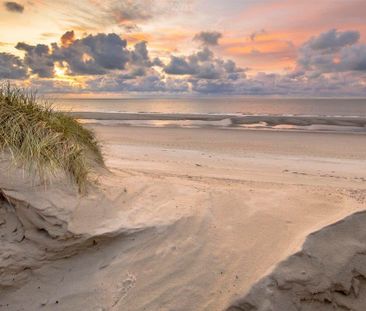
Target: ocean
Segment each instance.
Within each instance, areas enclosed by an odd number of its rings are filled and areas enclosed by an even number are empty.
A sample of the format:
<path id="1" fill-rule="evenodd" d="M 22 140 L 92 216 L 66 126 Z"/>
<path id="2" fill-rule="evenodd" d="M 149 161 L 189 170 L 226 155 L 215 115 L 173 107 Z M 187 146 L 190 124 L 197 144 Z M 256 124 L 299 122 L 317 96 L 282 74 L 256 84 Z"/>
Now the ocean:
<path id="1" fill-rule="evenodd" d="M 366 133 L 366 98 L 268 98 L 260 97 L 256 98 L 240 97 L 174 97 L 170 98 L 128 98 L 112 99 L 106 98 L 90 99 L 54 98 L 54 108 L 64 111 L 70 112 L 86 123 L 99 123 L 112 126 L 117 125 L 163 127 L 212 127 L 259 130 L 296 130 L 319 131 L 341 131 Z"/>

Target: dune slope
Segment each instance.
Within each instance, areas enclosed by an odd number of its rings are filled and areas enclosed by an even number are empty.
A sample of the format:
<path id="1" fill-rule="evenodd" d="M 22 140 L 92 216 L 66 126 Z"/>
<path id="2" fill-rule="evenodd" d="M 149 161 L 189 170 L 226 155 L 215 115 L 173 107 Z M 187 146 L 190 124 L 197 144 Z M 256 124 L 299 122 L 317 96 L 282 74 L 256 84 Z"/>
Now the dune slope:
<path id="1" fill-rule="evenodd" d="M 365 309 L 366 297 L 366 212 L 361 212 L 350 216 L 334 224 L 320 230 L 312 234 L 307 238 L 302 250 L 280 263 L 273 272 L 255 285 L 246 296 L 227 309 L 229 311 L 249 311 L 254 310 L 263 311 L 268 310 L 279 311 L 284 310 L 293 311 L 302 310 L 306 311 L 315 310 L 323 311 L 340 310 L 348 310 L 361 311 Z"/>

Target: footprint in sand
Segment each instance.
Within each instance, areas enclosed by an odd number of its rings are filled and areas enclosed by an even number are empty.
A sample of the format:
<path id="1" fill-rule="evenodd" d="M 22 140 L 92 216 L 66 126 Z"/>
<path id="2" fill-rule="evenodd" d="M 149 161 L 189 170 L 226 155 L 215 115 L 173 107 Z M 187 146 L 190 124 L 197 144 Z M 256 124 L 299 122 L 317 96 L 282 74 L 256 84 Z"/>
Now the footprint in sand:
<path id="1" fill-rule="evenodd" d="M 136 280 L 136 276 L 130 273 L 127 273 L 127 277 L 122 282 L 117 285 L 116 292 L 113 298 L 114 303 L 113 303 L 112 307 L 114 307 L 122 301 L 127 295 L 130 290 L 135 286 Z"/>

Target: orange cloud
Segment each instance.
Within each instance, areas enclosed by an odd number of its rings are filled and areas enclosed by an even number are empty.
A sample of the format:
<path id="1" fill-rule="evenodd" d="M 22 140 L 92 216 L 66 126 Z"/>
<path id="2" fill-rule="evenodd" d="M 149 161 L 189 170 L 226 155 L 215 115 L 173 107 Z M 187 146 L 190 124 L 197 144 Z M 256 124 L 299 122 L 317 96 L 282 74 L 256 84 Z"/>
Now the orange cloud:
<path id="1" fill-rule="evenodd" d="M 72 31 L 68 31 L 63 34 L 61 38 L 61 43 L 63 47 L 67 47 L 71 45 L 75 40 L 75 34 L 73 30 Z"/>

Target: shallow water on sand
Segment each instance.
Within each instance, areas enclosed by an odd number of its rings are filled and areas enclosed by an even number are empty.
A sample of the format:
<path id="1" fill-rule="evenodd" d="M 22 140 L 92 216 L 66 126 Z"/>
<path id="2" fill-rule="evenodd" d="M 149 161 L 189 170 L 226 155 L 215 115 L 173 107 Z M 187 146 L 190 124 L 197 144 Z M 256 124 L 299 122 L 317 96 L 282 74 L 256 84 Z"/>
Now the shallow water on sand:
<path id="1" fill-rule="evenodd" d="M 56 108 L 64 110 L 99 112 L 128 112 L 169 113 L 228 114 L 237 114 L 260 115 L 264 114 L 271 115 L 302 115 L 325 116 L 359 116 L 366 117 L 366 99 L 328 98 L 267 98 L 229 97 L 179 97 L 175 98 L 131 98 L 109 99 L 105 98 L 93 99 L 65 99 L 59 98 L 54 100 Z"/>
<path id="2" fill-rule="evenodd" d="M 65 99 L 59 98 L 54 101 L 56 109 L 71 112 L 84 123 L 100 124 L 112 126 L 120 125 L 125 126 L 164 127 L 178 127 L 201 128 L 206 127 L 260 130 L 278 130 L 348 132 L 366 133 L 366 99 L 328 98 L 267 98 L 229 97 L 181 97 L 179 98 L 131 98 L 109 99 L 105 98 L 95 99 Z M 238 119 L 247 118 L 239 122 Z M 348 120 L 339 120 L 343 117 Z"/>

